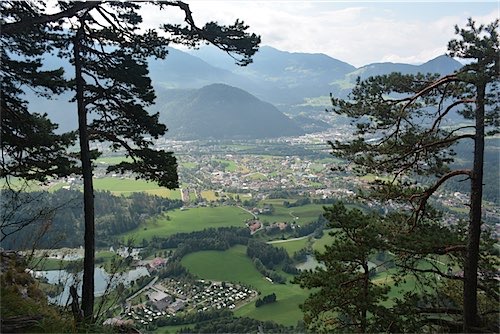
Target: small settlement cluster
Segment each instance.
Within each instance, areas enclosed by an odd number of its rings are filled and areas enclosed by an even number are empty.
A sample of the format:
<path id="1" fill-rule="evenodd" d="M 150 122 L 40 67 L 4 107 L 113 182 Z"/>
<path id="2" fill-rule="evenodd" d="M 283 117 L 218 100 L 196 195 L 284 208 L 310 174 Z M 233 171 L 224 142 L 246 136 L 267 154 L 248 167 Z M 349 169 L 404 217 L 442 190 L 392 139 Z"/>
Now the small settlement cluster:
<path id="1" fill-rule="evenodd" d="M 190 280 L 180 281 L 171 278 L 167 278 L 158 283 L 149 285 L 142 293 L 135 298 L 128 301 L 127 306 L 123 313 L 117 318 L 123 321 L 128 321 L 128 323 L 140 323 L 144 325 L 155 321 L 161 318 L 169 318 L 177 316 L 179 312 L 202 312 L 211 309 L 234 309 L 253 300 L 257 296 L 257 292 L 241 285 L 225 282 L 214 282 L 202 280 Z"/>

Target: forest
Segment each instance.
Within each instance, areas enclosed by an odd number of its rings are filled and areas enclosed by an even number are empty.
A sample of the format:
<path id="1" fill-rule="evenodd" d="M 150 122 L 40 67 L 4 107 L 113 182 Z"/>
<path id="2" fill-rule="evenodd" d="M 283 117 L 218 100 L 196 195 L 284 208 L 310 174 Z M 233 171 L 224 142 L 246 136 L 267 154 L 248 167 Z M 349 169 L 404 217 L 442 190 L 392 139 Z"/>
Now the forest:
<path id="1" fill-rule="evenodd" d="M 38 248 L 54 248 L 69 247 L 76 248 L 82 246 L 84 228 L 82 224 L 84 213 L 82 203 L 83 193 L 78 190 L 60 189 L 54 192 L 40 191 L 18 193 L 12 190 L 1 190 L 2 226 L 3 247 L 10 249 L 25 249 L 34 246 Z M 96 243 L 101 247 L 108 247 L 116 243 L 115 236 L 133 229 L 145 221 L 166 211 L 182 207 L 182 201 L 136 192 L 127 197 L 113 195 L 109 192 L 95 191 L 96 225 Z M 23 207 L 22 211 L 15 209 L 19 207 Z"/>

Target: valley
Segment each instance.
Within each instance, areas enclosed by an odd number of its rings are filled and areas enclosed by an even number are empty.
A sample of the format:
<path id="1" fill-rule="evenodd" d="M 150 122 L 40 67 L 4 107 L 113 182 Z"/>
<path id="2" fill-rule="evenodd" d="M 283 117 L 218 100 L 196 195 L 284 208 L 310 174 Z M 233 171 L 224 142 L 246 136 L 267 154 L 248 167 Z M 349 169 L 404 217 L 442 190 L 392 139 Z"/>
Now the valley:
<path id="1" fill-rule="evenodd" d="M 153 183 L 135 180 L 134 175 L 110 175 L 105 173 L 105 167 L 127 159 L 123 155 L 107 152 L 105 147 L 103 156 L 95 161 L 95 189 L 126 199 L 141 193 L 183 202 L 180 206 L 139 217 L 135 228 L 102 237 L 98 230 L 99 249 L 97 256 L 99 263 L 108 273 L 120 266 L 120 273 L 140 269 L 143 276 L 127 282 L 119 288 L 121 292 L 115 296 L 117 287 L 107 298 L 115 301 L 105 314 L 109 321 L 131 323 L 138 328 L 163 332 L 190 325 L 189 318 L 199 310 L 219 312 L 225 309 L 233 310 L 235 315 L 265 321 L 269 320 L 284 326 L 294 326 L 303 318 L 299 307 L 310 293 L 293 283 L 293 275 L 284 271 L 286 262 L 278 263 L 271 269 L 263 268 L 284 281 L 280 284 L 259 271 L 255 261 L 248 254 L 247 243 L 250 239 L 266 243 L 276 249 L 283 249 L 296 268 L 315 268 L 314 251 L 323 251 L 333 240 L 324 224 L 320 224 L 324 206 L 339 200 L 364 210 L 378 209 L 376 203 L 365 203 L 356 199 L 356 189 L 366 189 L 375 176 L 358 177 L 352 172 L 333 171 L 331 168 L 345 163 L 329 157 L 325 138 L 340 138 L 345 135 L 346 129 L 339 130 L 296 137 L 285 137 L 269 140 L 192 141 L 188 142 L 161 140 L 155 144 L 159 147 L 172 147 L 179 161 L 180 188 L 174 191 L 162 188 Z M 181 292 L 169 291 L 166 287 L 182 288 L 203 281 L 219 285 L 247 291 L 247 296 L 236 303 L 229 303 L 230 291 L 220 295 L 220 304 L 196 299 Z M 443 189 L 434 201 L 445 209 L 445 223 L 454 223 L 463 218 L 462 210 L 467 195 Z M 414 288 L 416 283 L 411 277 L 397 289 L 391 279 L 391 268 L 374 256 L 375 281 L 392 287 L 392 299 Z M 52 180 L 41 187 L 52 192 L 81 189 L 81 181 L 77 178 Z M 51 257 L 41 261 L 37 269 L 61 269 L 68 262 L 51 259 L 58 250 L 50 250 Z M 217 243 L 223 230 L 243 232 L 243 239 L 229 242 L 227 246 Z M 490 201 L 485 211 L 493 226 L 498 220 L 498 206 Z M 256 298 L 270 294 L 276 294 L 276 302 L 259 307 L 255 306 Z M 185 251 L 180 240 L 199 240 Z M 106 225 L 106 217 L 98 218 L 100 228 Z M 214 234 L 204 241 L 204 231 Z M 163 298 L 167 298 L 163 304 L 157 302 Z M 44 261 L 51 266 L 44 268 Z M 172 307 L 174 300 L 180 301 Z"/>

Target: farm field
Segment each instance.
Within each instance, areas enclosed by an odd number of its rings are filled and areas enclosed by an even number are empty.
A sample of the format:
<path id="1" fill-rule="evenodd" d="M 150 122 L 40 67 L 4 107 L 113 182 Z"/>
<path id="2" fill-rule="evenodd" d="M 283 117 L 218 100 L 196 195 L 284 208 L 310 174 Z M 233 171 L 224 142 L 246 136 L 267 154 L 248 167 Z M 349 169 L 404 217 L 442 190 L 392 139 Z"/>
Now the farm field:
<path id="1" fill-rule="evenodd" d="M 333 229 L 325 229 L 324 232 L 323 236 L 319 239 L 315 240 L 313 244 L 313 250 L 321 252 L 325 252 L 325 246 L 327 245 L 331 245 L 333 242 L 333 238 L 334 237 L 329 234 L 332 230 Z"/>
<path id="2" fill-rule="evenodd" d="M 184 210 L 177 209 L 172 211 L 168 211 L 164 216 L 150 220 L 144 225 L 135 229 L 120 236 L 124 239 L 132 238 L 138 242 L 143 239 L 150 240 L 153 236 L 162 237 L 168 236 L 177 233 L 187 233 L 213 227 L 213 228 L 235 226 L 244 227 L 244 221 L 253 217 L 250 214 L 236 207 L 224 206 L 219 207 L 206 207 L 192 208 Z"/>
<path id="3" fill-rule="evenodd" d="M 293 240 L 282 240 L 284 241 L 279 240 L 272 242 L 268 242 L 271 244 L 275 247 L 280 248 L 284 248 L 291 257 L 294 253 L 306 247 L 309 241 L 308 242 L 308 237 L 304 237 L 306 238 L 302 238 Z"/>
<path id="4" fill-rule="evenodd" d="M 152 195 L 156 195 L 173 199 L 179 199 L 181 198 L 179 189 L 171 190 L 166 188 L 160 187 L 155 183 L 142 180 L 128 179 L 126 178 L 122 179 L 120 178 L 106 177 L 104 178 L 98 178 L 94 179 L 94 189 L 99 190 L 105 190 L 117 195 L 129 195 L 135 192 L 144 192 Z"/>
<path id="5" fill-rule="evenodd" d="M 306 224 L 311 222 L 317 220 L 320 214 L 324 212 L 323 205 L 319 204 L 310 204 L 302 206 L 288 208 L 283 206 L 283 199 L 277 199 L 273 200 L 268 200 L 262 201 L 266 204 L 272 204 L 274 208 L 274 212 L 270 215 L 260 215 L 258 219 L 268 223 L 279 222 L 294 222 L 300 224 Z"/>
<path id="6" fill-rule="evenodd" d="M 231 160 L 221 159 L 215 159 L 213 160 L 219 163 L 227 164 L 227 167 L 225 167 L 225 171 L 230 172 L 235 172 L 238 168 L 238 167 L 235 162 Z"/>
<path id="7" fill-rule="evenodd" d="M 253 302 L 242 307 L 234 313 L 238 316 L 245 316 L 261 320 L 271 320 L 284 325 L 296 325 L 297 321 L 302 319 L 302 313 L 299 306 L 305 299 L 309 293 L 294 284 L 274 284 L 265 279 L 255 268 L 252 262 L 246 255 L 246 247 L 239 245 L 225 251 L 203 251 L 189 254 L 182 259 L 181 263 L 192 273 L 204 279 L 215 280 L 223 280 L 235 282 L 240 282 L 253 288 L 265 295 L 273 293 L 277 294 L 277 302 L 275 303 L 256 308 Z"/>

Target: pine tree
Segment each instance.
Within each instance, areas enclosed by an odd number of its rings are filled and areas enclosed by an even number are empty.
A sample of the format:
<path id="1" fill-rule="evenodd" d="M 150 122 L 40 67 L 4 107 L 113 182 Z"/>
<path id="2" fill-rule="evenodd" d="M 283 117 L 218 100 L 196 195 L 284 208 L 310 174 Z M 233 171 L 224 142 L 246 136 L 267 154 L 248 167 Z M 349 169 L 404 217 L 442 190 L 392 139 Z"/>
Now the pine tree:
<path id="1" fill-rule="evenodd" d="M 160 10 L 177 6 L 185 15 L 185 25 L 164 24 L 161 28 L 168 33 L 169 38 L 160 37 L 156 30 L 138 31 L 143 19 L 138 12 L 144 2 L 108 2 L 104 1 L 86 2 L 58 2 L 59 13 L 46 14 L 40 4 L 22 1 L 19 6 L 14 2 L 8 2 L 15 13 L 19 13 L 18 7 L 37 7 L 27 15 L 12 15 L 12 21 L 2 23 L 3 32 L 15 35 L 33 26 L 43 29 L 51 28 L 54 33 L 53 44 L 60 56 L 69 60 L 75 72 L 69 88 L 74 90 L 78 113 L 81 171 L 84 180 L 85 250 L 82 301 L 83 316 L 87 322 L 93 322 L 94 286 L 94 258 L 95 246 L 93 185 L 92 180 L 92 160 L 100 153 L 90 150 L 90 142 L 108 143 L 113 150 L 124 149 L 127 156 L 132 157 L 132 162 L 123 162 L 107 169 L 123 173 L 131 172 L 138 177 L 158 182 L 162 186 L 174 189 L 178 185 L 176 160 L 172 153 L 154 148 L 154 141 L 165 133 L 166 127 L 158 122 L 158 114 L 150 115 L 145 108 L 154 102 L 155 96 L 148 74 L 147 65 L 148 57 L 166 58 L 167 54 L 166 46 L 171 42 L 180 43 L 194 48 L 202 42 L 212 43 L 235 58 L 238 64 L 245 65 L 251 62 L 251 57 L 257 50 L 260 38 L 254 34 L 247 33 L 248 26 L 237 20 L 234 25 L 222 26 L 212 21 L 201 28 L 196 26 L 188 5 L 180 1 L 158 2 L 152 3 Z M 93 122 L 88 123 L 88 114 L 94 115 Z M 62 29 L 64 23 L 69 27 Z"/>
<path id="2" fill-rule="evenodd" d="M 319 267 L 312 271 L 302 272 L 296 280 L 303 288 L 313 289 L 311 294 L 301 307 L 304 313 L 304 320 L 309 329 L 315 332 L 369 332 L 398 331 L 394 321 L 389 315 L 393 312 L 385 307 L 381 302 L 387 300 L 388 286 L 374 284 L 370 279 L 371 271 L 368 260 L 371 255 L 386 249 L 386 242 L 383 237 L 383 220 L 377 214 L 364 214 L 358 209 L 347 210 L 342 203 L 337 203 L 330 207 L 326 207 L 324 216 L 329 222 L 329 227 L 334 228 L 332 234 L 334 242 L 321 253 L 316 252 L 315 257 L 324 267 Z"/>
<path id="3" fill-rule="evenodd" d="M 478 313 L 478 264 L 480 259 L 481 217 L 483 180 L 484 146 L 485 136 L 498 133 L 500 124 L 499 111 L 499 59 L 498 20 L 486 26 L 478 26 L 470 19 L 465 29 L 456 28 L 457 38 L 448 44 L 450 55 L 467 60 L 468 64 L 455 73 L 442 77 L 430 74 L 406 75 L 397 73 L 369 78 L 365 81 L 358 81 L 348 101 L 332 98 L 335 112 L 354 118 L 357 128 L 354 139 L 347 142 L 330 142 L 334 155 L 355 162 L 357 172 L 393 175 L 390 182 L 379 182 L 375 185 L 379 198 L 385 200 L 391 199 L 400 201 L 412 208 L 411 217 L 406 223 L 406 233 L 411 233 L 422 223 L 430 211 L 429 200 L 444 183 L 453 178 L 460 177 L 470 180 L 470 215 L 466 242 L 459 244 L 450 244 L 440 250 L 446 253 L 456 253 L 465 255 L 463 285 L 463 331 L 468 332 L 480 329 L 481 323 Z M 474 160 L 472 168 L 452 170 L 448 167 L 454 158 L 453 145 L 468 140 L 473 148 Z M 411 179 L 416 175 L 436 178 L 429 186 L 416 186 Z M 452 120 L 455 115 L 461 115 L 468 122 L 465 126 Z"/>
<path id="4" fill-rule="evenodd" d="M 46 181 L 49 176 L 66 176 L 76 171 L 75 158 L 67 153 L 67 148 L 75 142 L 76 133 L 56 134 L 57 125 L 48 119 L 46 114 L 29 113 L 28 103 L 22 96 L 28 90 L 39 96 L 50 98 L 66 89 L 67 84 L 63 77 L 63 69 L 42 70 L 42 58 L 45 53 L 53 50 L 53 34 L 47 26 L 41 26 L 29 25 L 23 28 L 11 29 L 6 28 L 9 22 L 20 20 L 28 20 L 42 12 L 45 6 L 43 2 L 37 3 L 14 1 L 2 1 L 0 5 L 1 17 L 0 39 L 1 43 L 0 58 L 1 91 L 0 95 L 1 111 L 0 129 L 1 165 L 0 178 L 18 177 L 28 180 Z"/>

